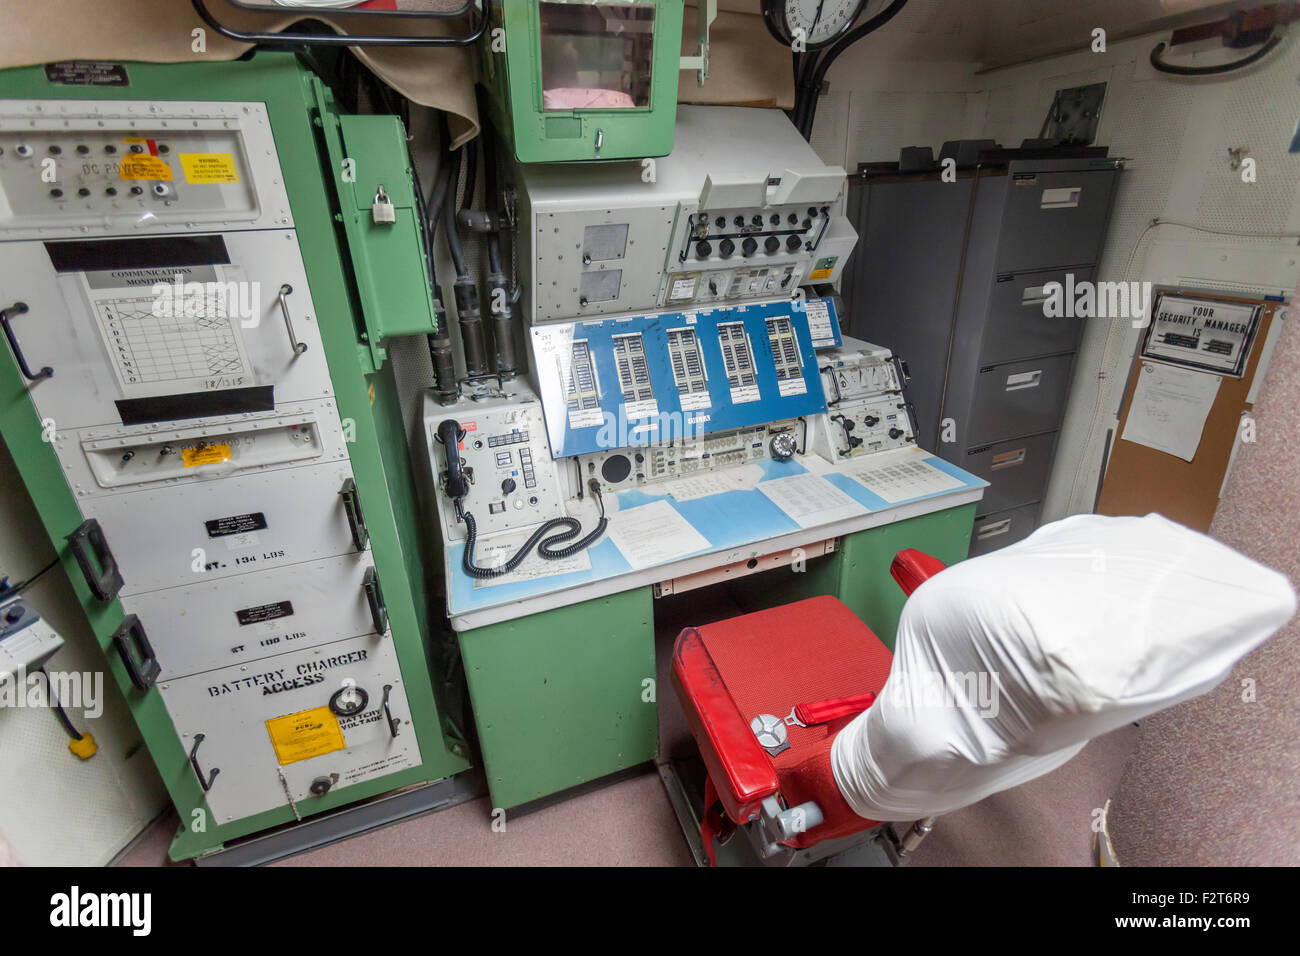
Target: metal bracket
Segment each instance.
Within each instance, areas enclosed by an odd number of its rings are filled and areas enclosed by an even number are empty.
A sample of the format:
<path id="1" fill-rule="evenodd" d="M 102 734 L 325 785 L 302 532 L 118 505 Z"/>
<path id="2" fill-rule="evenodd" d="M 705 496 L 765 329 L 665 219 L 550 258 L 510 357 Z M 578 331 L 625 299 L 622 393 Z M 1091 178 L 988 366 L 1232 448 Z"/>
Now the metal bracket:
<path id="1" fill-rule="evenodd" d="M 698 54 L 693 56 L 681 56 L 680 70 L 695 70 L 697 74 L 697 84 L 703 86 L 708 76 L 709 31 L 717 16 L 717 0 L 698 0 L 696 7 L 698 38 Z"/>

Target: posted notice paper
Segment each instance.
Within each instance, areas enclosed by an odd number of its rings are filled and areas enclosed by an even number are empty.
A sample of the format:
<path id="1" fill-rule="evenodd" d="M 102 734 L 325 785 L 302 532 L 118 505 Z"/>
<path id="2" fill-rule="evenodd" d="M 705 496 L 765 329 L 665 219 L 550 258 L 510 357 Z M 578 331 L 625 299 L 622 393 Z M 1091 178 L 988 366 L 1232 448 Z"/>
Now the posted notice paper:
<path id="1" fill-rule="evenodd" d="M 767 481 L 760 483 L 757 488 L 803 529 L 826 524 L 864 513 L 867 509 L 819 474 L 805 473 Z"/>
<path id="2" fill-rule="evenodd" d="M 866 456 L 851 462 L 842 469 L 844 473 L 887 502 L 893 504 L 963 487 L 965 483 L 917 456 L 900 457 L 896 456 Z"/>
<path id="3" fill-rule="evenodd" d="M 1131 406 L 1121 439 L 1150 447 L 1190 462 L 1194 459 L 1210 409 L 1217 395 L 1221 380 L 1218 375 L 1159 363 L 1144 362 L 1140 371 Z"/>
<path id="4" fill-rule="evenodd" d="M 617 512 L 611 515 L 607 534 L 632 568 L 641 569 L 669 562 L 711 547 L 710 542 L 667 501 L 662 499 L 652 503 Z"/>
<path id="5" fill-rule="evenodd" d="M 476 589 L 531 580 L 590 569 L 592 565 L 589 553 L 585 550 L 562 559 L 550 560 L 542 558 L 535 549 L 512 571 L 496 577 L 475 579 L 473 586 Z M 478 542 L 475 555 L 475 564 L 481 567 L 500 567 L 514 555 L 535 529 L 529 528 L 522 531 Z"/>

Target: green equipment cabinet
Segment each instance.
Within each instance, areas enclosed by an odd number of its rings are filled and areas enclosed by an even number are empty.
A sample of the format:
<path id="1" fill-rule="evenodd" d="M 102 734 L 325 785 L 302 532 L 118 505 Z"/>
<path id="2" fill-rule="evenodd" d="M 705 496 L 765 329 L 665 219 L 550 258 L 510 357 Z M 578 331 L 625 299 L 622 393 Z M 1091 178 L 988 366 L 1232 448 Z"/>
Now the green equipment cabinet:
<path id="1" fill-rule="evenodd" d="M 95 70 L 29 68 L 0 72 L 0 305 L 7 342 L 0 360 L 0 429 L 181 818 L 172 857 L 199 857 L 240 838 L 467 770 L 467 745 L 436 693 L 447 648 L 431 642 L 411 464 L 384 343 L 395 335 L 432 333 L 437 326 L 404 132 L 393 117 L 339 115 L 328 90 L 290 54 L 261 53 L 233 63 L 119 64 L 120 85 L 95 85 Z"/>
<path id="2" fill-rule="evenodd" d="M 533 163 L 639 159 L 666 156 L 673 148 L 682 42 L 683 0 L 521 0 L 494 6 L 494 18 L 483 45 L 483 75 L 490 115 L 520 163 Z"/>

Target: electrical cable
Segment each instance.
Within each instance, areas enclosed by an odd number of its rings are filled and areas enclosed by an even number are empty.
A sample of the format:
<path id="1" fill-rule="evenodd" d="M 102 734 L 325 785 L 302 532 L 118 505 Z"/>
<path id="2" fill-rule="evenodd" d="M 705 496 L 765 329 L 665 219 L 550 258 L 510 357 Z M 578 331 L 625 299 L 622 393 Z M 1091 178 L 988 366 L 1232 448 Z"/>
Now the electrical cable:
<path id="1" fill-rule="evenodd" d="M 465 181 L 459 210 L 468 210 L 472 205 L 477 185 L 478 147 L 478 139 L 469 141 L 463 148 L 465 154 L 462 163 L 462 167 L 465 171 Z"/>
<path id="2" fill-rule="evenodd" d="M 453 151 L 450 156 L 452 167 L 449 175 L 448 186 L 443 201 L 443 230 L 454 269 L 459 279 L 468 275 L 457 227 L 457 201 L 463 157 L 461 151 Z"/>
<path id="3" fill-rule="evenodd" d="M 1221 64 L 1199 67 L 1185 66 L 1170 64 L 1161 59 L 1161 55 L 1168 47 L 1164 41 L 1159 43 L 1150 51 L 1149 62 L 1153 68 L 1164 74 L 1188 77 L 1211 76 L 1227 74 L 1244 68 L 1261 60 L 1280 44 L 1286 33 L 1284 26 L 1275 26 L 1271 34 L 1257 50 L 1241 59 Z"/>
<path id="4" fill-rule="evenodd" d="M 84 739 L 84 735 L 78 731 L 56 696 L 49 675 L 42 666 L 38 671 L 45 679 L 48 698 L 50 705 L 63 728 L 70 738 L 75 741 L 80 741 Z"/>
<path id="5" fill-rule="evenodd" d="M 483 567 L 474 563 L 474 552 L 477 540 L 477 526 L 473 514 L 463 509 L 460 497 L 454 502 L 457 518 L 465 523 L 467 532 L 466 542 L 462 558 L 462 569 L 470 576 L 481 579 L 496 577 L 511 572 L 523 562 L 536 546 L 538 555 L 547 560 L 559 560 L 580 552 L 589 547 L 604 533 L 608 523 L 598 482 L 592 478 L 590 487 L 598 502 L 600 516 L 596 527 L 583 538 L 562 548 L 555 548 L 554 545 L 570 541 L 582 533 L 581 522 L 570 516 L 550 519 L 537 528 L 511 558 L 499 566 Z M 562 527 L 568 530 L 552 534 L 554 530 Z"/>
<path id="6" fill-rule="evenodd" d="M 844 35 L 819 57 L 813 69 L 812 76 L 803 93 L 807 98 L 807 103 L 800 112 L 801 120 L 799 130 L 806 140 L 810 138 L 815 117 L 820 90 L 831 65 L 848 47 L 883 26 L 903 9 L 909 0 L 893 0 L 890 5 Z"/>
<path id="7" fill-rule="evenodd" d="M 339 33 L 332 31 L 325 33 L 307 33 L 244 31 L 234 29 L 221 22 L 206 6 L 206 0 L 191 0 L 192 7 L 206 25 L 228 39 L 242 43 L 255 44 L 270 48 L 294 48 L 304 46 L 356 47 L 361 46 L 402 47 L 463 47 L 473 45 L 487 32 L 488 23 L 493 19 L 493 0 L 481 0 L 481 10 L 476 20 L 471 20 L 472 25 L 469 32 L 461 36 L 409 36 L 398 34 L 375 36 Z M 433 14 L 430 19 L 454 19 L 469 11 L 472 18 L 472 4 L 467 4 L 464 11 L 447 14 Z M 298 8 L 307 13 L 309 8 Z"/>
<path id="8" fill-rule="evenodd" d="M 0 589 L 0 599 L 5 599 L 20 594 L 60 563 L 60 559 L 57 557 L 26 580 L 17 583 Z"/>

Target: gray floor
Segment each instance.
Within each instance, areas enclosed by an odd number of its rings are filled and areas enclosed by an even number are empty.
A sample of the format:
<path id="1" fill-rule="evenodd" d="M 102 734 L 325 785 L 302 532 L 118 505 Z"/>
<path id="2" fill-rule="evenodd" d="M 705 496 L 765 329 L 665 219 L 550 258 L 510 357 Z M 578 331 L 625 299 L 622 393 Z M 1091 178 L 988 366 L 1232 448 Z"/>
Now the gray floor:
<path id="1" fill-rule="evenodd" d="M 286 860 L 278 865 L 529 866 L 690 866 L 692 860 L 657 774 L 646 773 L 506 821 L 505 832 L 494 832 L 487 798 L 407 821 Z M 1136 741 L 1136 728 L 1127 727 L 1092 742 L 1078 757 L 1049 775 L 941 818 L 933 833 L 916 853 L 912 865 L 1092 865 L 1092 814 L 1115 790 L 1124 764 Z M 120 862 L 126 866 L 155 866 L 167 863 L 167 848 L 177 823 L 170 813 L 158 821 Z"/>

